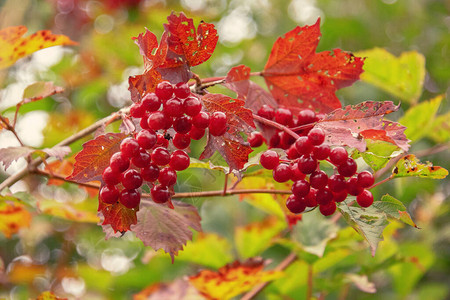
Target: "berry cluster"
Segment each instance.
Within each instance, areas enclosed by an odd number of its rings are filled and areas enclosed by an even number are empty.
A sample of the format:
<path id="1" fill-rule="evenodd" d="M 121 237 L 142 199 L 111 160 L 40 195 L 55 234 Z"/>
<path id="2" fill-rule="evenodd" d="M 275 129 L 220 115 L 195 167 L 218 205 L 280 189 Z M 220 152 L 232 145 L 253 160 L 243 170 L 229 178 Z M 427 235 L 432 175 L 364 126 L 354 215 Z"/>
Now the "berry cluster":
<path id="1" fill-rule="evenodd" d="M 131 137 L 124 139 L 120 145 L 120 151 L 111 156 L 109 165 L 102 174 L 103 184 L 99 196 L 104 203 L 113 204 L 118 201 L 130 209 L 138 207 L 141 199 L 140 188 L 145 181 L 149 186 L 152 199 L 157 203 L 165 203 L 170 200 L 173 187 L 177 179 L 177 171 L 182 171 L 189 167 L 190 162 L 189 155 L 183 150 L 189 147 L 191 139 L 198 140 L 204 136 L 207 127 L 213 136 L 223 135 L 227 129 L 227 116 L 221 112 L 210 114 L 202 110 L 202 103 L 196 96 L 191 93 L 187 84 L 181 83 L 174 85 L 165 81 L 158 84 L 154 93 L 149 93 L 144 96 L 141 102 L 135 103 L 130 109 L 130 115 L 134 118 L 139 119 L 141 129 Z M 169 140 L 172 140 L 175 151 L 169 151 Z M 172 127 L 175 133 L 172 137 L 168 132 Z"/>
<path id="2" fill-rule="evenodd" d="M 329 145 L 324 144 L 325 134 L 322 129 L 315 127 L 304 136 L 300 136 L 289 149 L 294 148 L 296 154 L 293 158 L 288 156 L 289 160 L 280 162 L 277 152 L 269 149 L 261 155 L 260 162 L 263 167 L 273 171 L 274 181 L 281 182 L 293 181 L 292 193 L 287 200 L 286 205 L 289 210 L 294 213 L 301 213 L 308 207 L 314 207 L 318 206 L 321 213 L 326 216 L 333 214 L 336 210 L 336 203 L 344 201 L 349 194 L 356 197 L 357 203 L 362 207 L 369 207 L 373 202 L 373 195 L 366 189 L 373 185 L 374 179 L 372 173 L 365 171 L 357 174 L 357 164 L 348 154 L 346 149 L 342 147 L 335 147 L 331 149 Z M 335 166 L 335 174 L 330 176 L 320 169 L 320 161 L 327 161 Z"/>

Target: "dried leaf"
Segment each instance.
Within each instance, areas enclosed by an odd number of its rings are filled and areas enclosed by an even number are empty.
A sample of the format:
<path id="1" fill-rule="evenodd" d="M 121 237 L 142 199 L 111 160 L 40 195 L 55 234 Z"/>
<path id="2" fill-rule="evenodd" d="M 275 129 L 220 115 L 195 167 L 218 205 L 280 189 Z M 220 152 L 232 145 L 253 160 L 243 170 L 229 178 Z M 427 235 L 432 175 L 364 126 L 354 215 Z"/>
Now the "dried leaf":
<path id="1" fill-rule="evenodd" d="M 18 203 L 6 201 L 5 196 L 0 196 L 0 231 L 4 234 L 6 238 L 11 238 L 12 235 L 17 233 L 20 229 L 25 227 L 29 227 L 31 222 L 32 217 L 30 213 L 26 209 L 25 205 Z"/>
<path id="2" fill-rule="evenodd" d="M 0 161 L 7 170 L 11 164 L 12 163 L 23 157 L 25 157 L 33 153 L 34 149 L 33 149 L 29 147 L 24 147 L 18 146 L 20 147 L 13 147 L 1 148 L 0 151 Z"/>
<path id="3" fill-rule="evenodd" d="M 48 156 L 49 157 L 54 157 L 61 161 L 62 161 L 64 157 L 70 153 L 71 153 L 71 148 L 67 146 L 56 146 L 52 148 L 37 149 L 32 152 L 44 158 Z"/>
<path id="4" fill-rule="evenodd" d="M 398 161 L 392 172 L 394 178 L 399 177 L 417 177 L 435 179 L 441 179 L 445 178 L 448 174 L 448 170 L 439 166 L 433 166 L 433 164 L 429 162 L 426 164 L 420 163 L 416 156 L 411 154 L 404 157 Z"/>
<path id="5" fill-rule="evenodd" d="M 41 49 L 59 45 L 77 45 L 77 43 L 71 40 L 66 35 L 55 35 L 47 30 L 42 30 L 24 38 L 23 36 L 27 31 L 26 26 L 17 26 L 13 27 L 10 27 L 0 30 L 0 44 L 2 45 L 0 48 L 0 69 L 8 67 L 15 63 L 19 59 L 29 55 Z"/>

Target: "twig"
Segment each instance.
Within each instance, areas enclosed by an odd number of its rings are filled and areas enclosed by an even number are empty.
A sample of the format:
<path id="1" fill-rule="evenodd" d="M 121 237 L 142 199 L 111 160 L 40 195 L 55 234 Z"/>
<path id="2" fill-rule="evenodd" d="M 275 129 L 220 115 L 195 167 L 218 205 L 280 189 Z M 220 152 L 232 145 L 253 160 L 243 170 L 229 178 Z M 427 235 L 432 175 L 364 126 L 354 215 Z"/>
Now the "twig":
<path id="1" fill-rule="evenodd" d="M 371 189 L 377 186 L 393 179 L 394 177 L 395 176 L 391 175 L 390 176 L 376 183 L 367 189 Z"/>
<path id="2" fill-rule="evenodd" d="M 441 152 L 449 149 L 449 144 L 438 144 L 434 146 L 433 147 L 416 152 L 415 155 L 416 157 L 420 157 L 427 156 Z"/>
<path id="3" fill-rule="evenodd" d="M 285 269 L 297 260 L 297 255 L 293 252 L 291 252 L 281 263 L 274 268 L 274 271 L 281 271 Z M 241 300 L 248 300 L 252 299 L 258 295 L 270 282 L 266 282 L 260 284 L 256 286 L 242 297 Z"/>
<path id="4" fill-rule="evenodd" d="M 14 135 L 21 146 L 24 146 L 24 144 L 16 132 L 14 127 L 15 123 L 13 123 L 14 125 L 12 126 L 7 120 L 7 119 L 0 115 L 0 121 L 5 124 L 5 129 L 9 131 Z"/>
<path id="5" fill-rule="evenodd" d="M 313 286 L 313 268 L 312 264 L 308 264 L 307 282 L 307 290 L 306 299 L 308 300 L 312 298 Z"/>
<path id="6" fill-rule="evenodd" d="M 223 193 L 222 195 L 225 196 L 227 191 L 228 181 L 228 174 L 225 174 L 224 184 Z"/>
<path id="7" fill-rule="evenodd" d="M 290 135 L 297 140 L 300 136 L 296 133 L 287 127 L 283 125 L 268 119 L 262 117 L 256 114 L 253 114 L 253 118 L 258 121 L 266 125 L 276 128 L 285 132 Z"/>

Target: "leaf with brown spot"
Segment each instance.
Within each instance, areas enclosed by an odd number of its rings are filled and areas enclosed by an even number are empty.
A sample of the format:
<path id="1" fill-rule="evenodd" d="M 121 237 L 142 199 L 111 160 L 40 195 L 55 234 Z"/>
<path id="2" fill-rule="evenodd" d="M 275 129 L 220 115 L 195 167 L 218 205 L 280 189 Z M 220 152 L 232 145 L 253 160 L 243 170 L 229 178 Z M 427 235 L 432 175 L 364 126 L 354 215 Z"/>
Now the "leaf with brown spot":
<path id="1" fill-rule="evenodd" d="M 105 204 L 101 201 L 99 201 L 99 210 L 103 217 L 103 221 L 102 226 L 111 227 L 114 231 L 114 233 L 119 232 L 123 233 L 127 231 L 131 230 L 131 226 L 137 223 L 136 209 L 130 209 L 126 207 L 119 202 L 112 204 Z"/>
<path id="2" fill-rule="evenodd" d="M 27 31 L 26 26 L 13 26 L 15 27 L 10 27 L 0 30 L 0 69 L 6 68 L 12 65 L 19 59 L 29 55 L 41 49 L 59 45 L 76 45 L 79 44 L 64 35 L 57 35 L 53 34 L 48 30 L 42 30 L 24 38 L 23 36 Z"/>
<path id="3" fill-rule="evenodd" d="M 200 293 L 210 299 L 227 300 L 252 289 L 256 285 L 277 279 L 282 276 L 282 272 L 278 271 L 264 271 L 264 261 L 257 259 L 250 259 L 242 263 L 238 261 L 236 261 L 221 268 L 217 271 L 204 270 L 200 271 L 197 275 L 189 277 L 190 283 L 195 286 Z"/>
<path id="4" fill-rule="evenodd" d="M 0 196 L 0 231 L 4 234 L 6 238 L 11 238 L 12 235 L 17 233 L 22 228 L 29 227 L 31 222 L 32 217 L 30 213 L 26 210 L 25 205 L 19 203 L 13 202 L 7 200 L 8 198 L 4 196 Z"/>
<path id="5" fill-rule="evenodd" d="M 109 160 L 112 155 L 119 150 L 120 143 L 127 135 L 120 133 L 107 133 L 107 134 L 98 136 L 98 137 L 83 144 L 83 150 L 78 153 L 75 157 L 74 169 L 71 175 L 67 177 L 67 179 L 81 183 L 97 180 L 101 180 L 102 171 L 109 165 Z"/>
<path id="6" fill-rule="evenodd" d="M 414 155 L 411 154 L 406 156 L 399 160 L 394 168 L 392 173 L 393 177 L 417 177 L 435 179 L 441 179 L 445 178 L 448 174 L 448 170 L 439 166 L 433 166 L 433 163 L 427 162 L 426 164 L 420 163 L 420 160 Z"/>
<path id="7" fill-rule="evenodd" d="M 339 49 L 315 53 L 321 35 L 320 30 L 320 17 L 314 25 L 295 28 L 281 37 L 275 42 L 266 65 L 262 74 L 270 91 L 279 104 L 290 107 L 303 108 L 310 108 L 325 113 L 341 107 L 341 103 L 335 94 L 338 89 L 349 86 L 359 79 L 362 72 L 363 60 Z"/>

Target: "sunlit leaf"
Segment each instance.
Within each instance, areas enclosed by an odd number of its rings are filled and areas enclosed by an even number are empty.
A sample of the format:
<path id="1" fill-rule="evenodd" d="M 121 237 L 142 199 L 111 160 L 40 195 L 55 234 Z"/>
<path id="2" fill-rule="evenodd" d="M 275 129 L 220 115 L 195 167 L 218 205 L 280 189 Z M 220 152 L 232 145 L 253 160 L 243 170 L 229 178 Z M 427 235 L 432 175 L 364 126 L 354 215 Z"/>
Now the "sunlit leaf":
<path id="1" fill-rule="evenodd" d="M 433 166 L 433 164 L 429 162 L 425 164 L 421 163 L 414 155 L 411 154 L 406 156 L 399 160 L 392 171 L 393 177 L 417 177 L 435 179 L 441 179 L 445 178 L 448 174 L 448 170 L 444 168 L 437 166 Z"/>
<path id="2" fill-rule="evenodd" d="M 49 291 L 44 291 L 46 292 L 42 292 L 36 299 L 37 300 L 67 300 L 67 298 L 65 298 L 57 297 L 54 293 Z"/>
<path id="3" fill-rule="evenodd" d="M 166 299 L 189 300 L 200 300 L 205 299 L 190 282 L 184 279 L 179 279 L 171 283 L 157 283 L 150 286 L 138 293 L 133 295 L 133 300 L 157 300 Z"/>
<path id="4" fill-rule="evenodd" d="M 115 233 L 119 232 L 123 233 L 130 230 L 132 225 L 137 223 L 136 209 L 130 209 L 126 207 L 119 202 L 112 204 L 105 204 L 101 201 L 99 201 L 99 211 L 102 213 L 104 221 L 103 221 L 102 225 L 108 227 L 109 224 Z"/>
<path id="5" fill-rule="evenodd" d="M 30 284 L 39 276 L 45 276 L 46 272 L 48 271 L 45 265 L 36 264 L 32 262 L 28 257 L 19 260 L 11 263 L 8 267 L 9 272 L 7 274 L 8 279 L 10 283 L 17 284 Z"/>
<path id="6" fill-rule="evenodd" d="M 75 205 L 71 203 L 63 203 L 52 200 L 42 200 L 38 202 L 38 207 L 41 213 L 65 219 L 72 221 L 78 222 L 97 223 L 99 222 L 96 209 L 93 210 L 88 207 L 82 207 L 79 205 Z"/>
<path id="7" fill-rule="evenodd" d="M 427 136 L 428 136 L 432 139 L 438 143 L 446 143 L 450 141 L 450 112 L 447 113 L 439 116 L 435 118 L 434 123 L 433 121 L 429 131 L 427 131 Z"/>
<path id="8" fill-rule="evenodd" d="M 62 93 L 64 90 L 62 87 L 56 86 L 51 82 L 44 82 L 40 81 L 42 82 L 37 82 L 30 85 L 25 88 L 23 95 L 23 100 L 17 105 L 22 105 L 31 102 L 37 101 L 43 99 L 43 98 L 51 96 L 58 93 Z"/>
<path id="9" fill-rule="evenodd" d="M 402 202 L 396 199 L 387 193 L 386 195 L 382 196 L 381 201 L 375 201 L 372 206 L 385 213 L 389 217 L 396 219 L 404 223 L 414 227 L 418 228 L 407 211 L 406 212 L 406 208 Z"/>
<path id="10" fill-rule="evenodd" d="M 11 202 L 9 198 L 13 196 L 0 196 L 0 230 L 7 238 L 11 238 L 12 235 L 18 233 L 21 228 L 29 227 L 31 222 L 32 217 L 30 213 L 26 208 L 24 204 L 19 203 L 20 201 L 15 202 Z"/>
<path id="11" fill-rule="evenodd" d="M 346 273 L 345 278 L 352 283 L 360 290 L 367 293 L 376 293 L 376 287 L 374 283 L 369 281 L 367 276 L 366 275 L 352 274 L 347 274 Z"/>
<path id="12" fill-rule="evenodd" d="M 13 147 L 1 148 L 0 151 L 0 161 L 3 165 L 5 169 L 8 169 L 11 164 L 21 158 L 29 155 L 35 150 L 29 147 L 20 146 L 18 147 Z"/>
<path id="13" fill-rule="evenodd" d="M 425 76 L 425 57 L 421 54 L 415 51 L 405 52 L 398 57 L 396 57 L 384 49 L 380 48 L 369 49 L 371 50 L 360 51 L 355 54 L 366 58 L 363 69 L 365 70 L 360 79 L 374 85 L 408 102 L 415 102 L 420 97 Z"/>
<path id="14" fill-rule="evenodd" d="M 381 169 L 386 166 L 389 161 L 393 158 L 401 154 L 399 147 L 391 143 L 379 140 L 374 140 L 366 139 L 366 150 L 363 152 L 359 152 L 357 149 L 353 154 L 353 158 L 362 157 L 367 164 L 371 167 L 373 171 L 377 171 Z"/>

